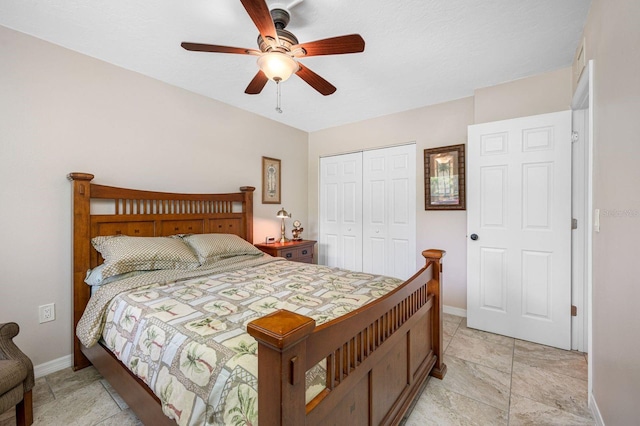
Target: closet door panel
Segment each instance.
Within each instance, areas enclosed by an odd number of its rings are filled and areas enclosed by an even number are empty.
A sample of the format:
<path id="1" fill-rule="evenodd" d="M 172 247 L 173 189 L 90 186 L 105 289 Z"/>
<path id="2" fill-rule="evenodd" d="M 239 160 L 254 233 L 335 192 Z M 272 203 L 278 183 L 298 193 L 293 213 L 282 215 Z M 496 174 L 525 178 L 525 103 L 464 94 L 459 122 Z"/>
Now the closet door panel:
<path id="1" fill-rule="evenodd" d="M 334 267 L 339 267 L 358 271 L 362 271 L 362 153 L 320 158 L 320 213 L 319 263 Z"/>
<path id="2" fill-rule="evenodd" d="M 363 271 L 382 274 L 407 279 L 415 272 L 415 209 L 416 204 L 415 145 L 412 144 L 363 152 L 363 238 L 365 242 L 363 246 Z"/>

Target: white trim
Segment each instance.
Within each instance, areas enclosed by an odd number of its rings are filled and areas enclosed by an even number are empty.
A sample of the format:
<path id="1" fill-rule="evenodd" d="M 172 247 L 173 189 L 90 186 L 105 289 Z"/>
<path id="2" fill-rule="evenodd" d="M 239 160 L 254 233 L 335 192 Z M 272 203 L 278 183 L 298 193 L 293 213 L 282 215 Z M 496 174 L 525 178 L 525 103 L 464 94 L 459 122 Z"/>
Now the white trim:
<path id="1" fill-rule="evenodd" d="M 73 358 L 71 354 L 65 356 L 34 366 L 34 374 L 36 379 L 61 370 L 71 367 L 73 364 Z"/>
<path id="2" fill-rule="evenodd" d="M 589 80 L 589 140 L 587 174 L 587 182 L 589 186 L 587 193 L 587 222 L 589 226 L 587 233 L 587 334 L 587 352 L 591 358 L 593 355 L 593 225 L 593 185 L 593 143 L 595 122 L 594 119 L 594 109 L 595 83 L 594 72 L 595 66 L 594 61 L 590 59 L 587 69 Z M 593 361 L 587 367 L 587 375 L 588 383 L 587 388 L 589 396 L 593 397 Z"/>
<path id="3" fill-rule="evenodd" d="M 594 129 L 595 125 L 594 116 L 594 93 L 595 95 L 594 60 L 589 60 L 587 69 L 589 81 L 589 113 L 588 122 L 589 128 L 587 182 L 588 182 L 587 201 L 588 226 L 587 233 L 587 330 L 588 376 L 588 394 L 591 398 L 593 390 L 593 364 L 592 360 L 593 348 L 593 296 L 592 292 L 593 284 L 593 234 L 594 230 L 593 223 L 593 179 L 594 169 L 593 165 L 594 149 Z"/>
<path id="4" fill-rule="evenodd" d="M 381 149 L 390 148 L 408 145 L 413 145 L 417 146 L 417 141 L 410 141 L 408 142 L 404 142 L 376 147 L 359 148 L 351 151 L 347 151 L 334 153 L 330 153 L 319 155 L 319 158 L 325 158 L 332 157 L 349 154 L 376 150 Z"/>
<path id="5" fill-rule="evenodd" d="M 587 320 L 588 316 L 587 305 L 587 287 L 586 283 L 587 275 L 586 271 L 587 265 L 587 233 L 590 227 L 587 219 L 588 215 L 586 198 L 589 185 L 587 180 L 588 146 L 588 105 L 574 103 L 574 108 L 572 112 L 572 129 L 578 136 L 577 141 L 572 144 L 572 218 L 577 221 L 577 229 L 572 229 L 571 238 L 572 251 L 571 255 L 572 271 L 572 303 L 577 309 L 577 316 L 571 317 L 571 349 L 583 352 L 587 352 Z M 577 91 L 574 97 L 582 97 L 582 93 Z M 581 84 L 578 90 L 585 85 Z"/>
<path id="6" fill-rule="evenodd" d="M 592 415 L 597 426 L 605 426 L 605 424 L 602 417 L 596 402 L 595 398 L 592 393 L 590 396 L 589 403 L 589 407 Z"/>
<path id="7" fill-rule="evenodd" d="M 589 60 L 586 68 L 583 72 L 581 76 L 573 96 L 572 105 L 572 109 L 584 109 L 588 108 L 588 116 L 586 119 L 588 128 L 586 176 L 587 180 L 586 203 L 586 211 L 587 215 L 586 226 L 586 279 L 587 317 L 586 334 L 588 359 L 588 392 L 589 400 L 592 401 L 593 381 L 593 364 L 591 359 L 593 350 L 593 312 L 592 308 L 593 304 L 592 296 L 593 278 L 593 216 L 593 175 L 594 129 L 595 125 L 594 118 L 594 60 Z"/>
<path id="8" fill-rule="evenodd" d="M 444 305 L 443 306 L 443 313 L 445 313 L 449 314 L 466 318 L 467 316 L 467 310 L 450 306 Z"/>

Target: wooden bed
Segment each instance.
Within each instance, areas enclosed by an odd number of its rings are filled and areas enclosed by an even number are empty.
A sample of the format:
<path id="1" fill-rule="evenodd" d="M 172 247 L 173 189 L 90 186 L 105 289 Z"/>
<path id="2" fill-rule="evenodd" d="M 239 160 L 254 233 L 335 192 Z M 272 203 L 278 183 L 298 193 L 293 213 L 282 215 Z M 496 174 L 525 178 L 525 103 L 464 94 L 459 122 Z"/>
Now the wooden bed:
<path id="1" fill-rule="evenodd" d="M 399 424 L 430 374 L 442 379 L 446 372 L 442 357 L 441 279 L 443 250 L 422 251 L 426 265 L 400 287 L 383 297 L 351 313 L 316 327 L 313 319 L 283 309 L 249 323 L 248 331 L 258 342 L 258 417 L 261 425 L 371 424 Z M 86 349 L 75 336 L 75 330 L 90 297 L 90 287 L 84 283 L 86 272 L 102 261 L 91 245 L 91 238 L 100 235 L 163 236 L 184 233 L 232 233 L 253 243 L 253 187 L 241 187 L 240 192 L 224 194 L 175 194 L 118 188 L 91 183 L 94 176 L 86 173 L 72 173 L 67 176 L 72 181 L 73 201 L 73 267 L 74 369 L 81 369 L 92 364 L 111 384 L 143 422 L 149 425 L 176 424 L 162 413 L 159 399 L 108 350 L 100 344 Z M 309 403 L 305 404 L 305 372 L 324 359 L 327 363 L 327 388 Z M 109 214 L 92 213 L 91 203 L 111 202 Z"/>

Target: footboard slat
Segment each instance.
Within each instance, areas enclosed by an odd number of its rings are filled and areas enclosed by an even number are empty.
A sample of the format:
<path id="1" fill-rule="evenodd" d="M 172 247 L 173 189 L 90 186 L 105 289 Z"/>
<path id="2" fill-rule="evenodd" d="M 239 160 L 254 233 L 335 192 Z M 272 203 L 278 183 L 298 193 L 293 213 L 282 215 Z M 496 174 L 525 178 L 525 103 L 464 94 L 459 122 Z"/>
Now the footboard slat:
<path id="1" fill-rule="evenodd" d="M 335 376 L 335 359 L 334 354 L 330 354 L 326 360 L 327 364 L 326 379 L 326 386 L 328 390 L 333 390 L 335 386 L 334 380 Z"/>

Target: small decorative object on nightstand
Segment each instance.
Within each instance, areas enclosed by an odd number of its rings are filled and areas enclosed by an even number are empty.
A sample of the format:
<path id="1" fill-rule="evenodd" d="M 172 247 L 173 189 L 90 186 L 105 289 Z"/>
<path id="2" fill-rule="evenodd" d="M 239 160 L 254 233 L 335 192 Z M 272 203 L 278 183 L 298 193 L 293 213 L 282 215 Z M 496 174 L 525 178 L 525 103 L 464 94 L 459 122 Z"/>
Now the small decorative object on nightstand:
<path id="1" fill-rule="evenodd" d="M 255 244 L 256 247 L 262 251 L 274 257 L 282 257 L 288 260 L 307 263 L 314 263 L 313 257 L 314 253 L 314 247 L 317 241 L 309 240 L 299 240 L 297 241 L 291 241 L 283 243 L 263 244 Z"/>
<path id="2" fill-rule="evenodd" d="M 298 219 L 293 222 L 294 229 L 292 229 L 292 240 L 295 241 L 299 241 L 303 239 L 300 235 L 304 229 L 304 228 L 301 227 L 301 223 Z"/>

